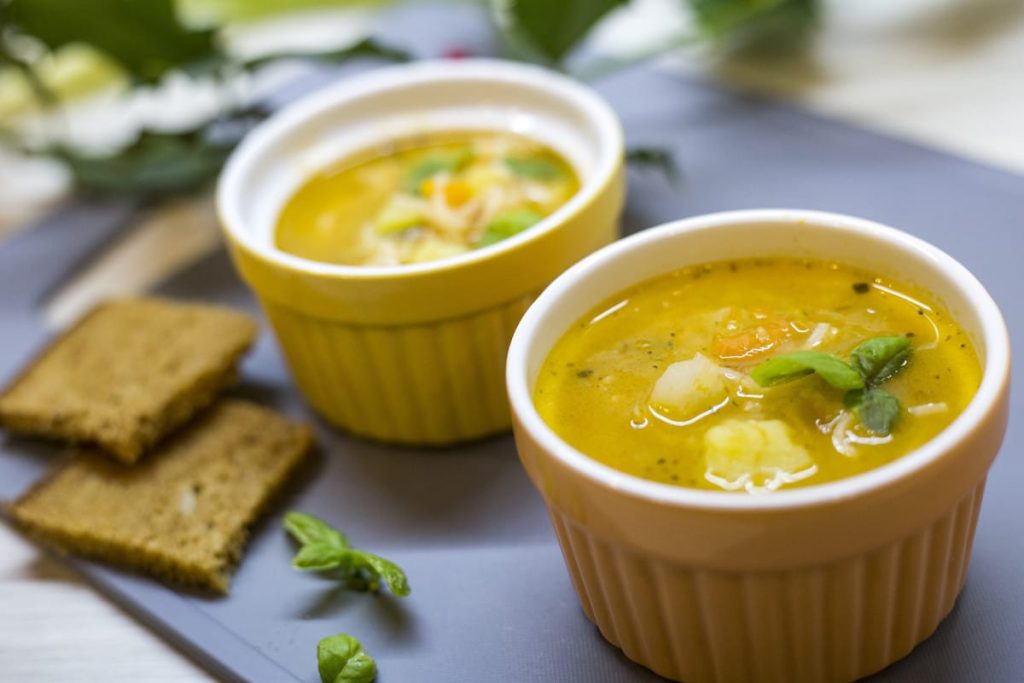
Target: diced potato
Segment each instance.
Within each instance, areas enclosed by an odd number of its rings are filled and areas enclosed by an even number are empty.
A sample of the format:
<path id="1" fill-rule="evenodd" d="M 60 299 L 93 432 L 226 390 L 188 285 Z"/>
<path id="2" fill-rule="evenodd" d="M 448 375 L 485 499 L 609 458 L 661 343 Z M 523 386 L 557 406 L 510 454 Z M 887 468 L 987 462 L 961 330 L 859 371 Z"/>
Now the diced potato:
<path id="1" fill-rule="evenodd" d="M 480 194 L 486 191 L 488 188 L 500 185 L 505 182 L 505 178 L 500 171 L 490 164 L 479 164 L 471 167 L 464 172 L 461 177 L 462 181 L 466 183 L 471 191 L 476 194 Z"/>
<path id="2" fill-rule="evenodd" d="M 375 232 L 380 235 L 391 235 L 422 224 L 424 220 L 423 212 L 412 203 L 398 200 L 388 203 L 376 218 L 373 225 Z"/>
<path id="3" fill-rule="evenodd" d="M 779 420 L 749 420 L 735 419 L 726 421 L 707 430 L 704 436 L 704 451 L 708 474 L 734 488 L 748 486 L 774 488 L 814 465 L 813 461 L 805 449 L 793 441 L 788 425 Z"/>
<path id="4" fill-rule="evenodd" d="M 415 249 L 412 255 L 411 262 L 425 262 L 454 256 L 467 252 L 468 248 L 458 243 L 432 237 L 428 237 L 421 242 Z"/>
<path id="5" fill-rule="evenodd" d="M 673 418 L 690 419 L 708 410 L 718 404 L 728 396 L 728 386 L 719 366 L 702 354 L 698 353 L 691 359 L 669 365 L 655 384 L 649 401 L 657 408 L 668 411 Z"/>

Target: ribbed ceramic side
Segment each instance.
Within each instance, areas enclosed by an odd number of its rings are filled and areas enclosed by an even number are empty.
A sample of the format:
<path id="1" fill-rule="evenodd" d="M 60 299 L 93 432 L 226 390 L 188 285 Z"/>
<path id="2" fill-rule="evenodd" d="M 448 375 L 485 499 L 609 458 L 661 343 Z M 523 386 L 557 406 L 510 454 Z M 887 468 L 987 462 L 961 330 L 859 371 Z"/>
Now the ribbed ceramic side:
<path id="1" fill-rule="evenodd" d="M 333 424 L 359 435 L 390 442 L 436 445 L 476 438 L 508 429 L 510 421 L 504 382 L 504 362 L 514 328 L 534 298 L 533 293 L 506 304 L 463 317 L 409 326 L 364 326 L 316 318 L 264 300 L 263 305 L 300 390 L 315 409 Z"/>
<path id="2" fill-rule="evenodd" d="M 570 573 L 584 610 L 605 637 L 632 659 L 666 677 L 691 683 L 720 682 L 790 682 L 851 681 L 877 671 L 908 654 L 919 643 L 928 637 L 952 608 L 965 581 L 973 537 L 984 489 L 984 480 L 943 517 L 910 536 L 869 553 L 825 565 L 773 572 L 728 573 L 669 564 L 604 542 L 554 507 L 548 507 Z"/>

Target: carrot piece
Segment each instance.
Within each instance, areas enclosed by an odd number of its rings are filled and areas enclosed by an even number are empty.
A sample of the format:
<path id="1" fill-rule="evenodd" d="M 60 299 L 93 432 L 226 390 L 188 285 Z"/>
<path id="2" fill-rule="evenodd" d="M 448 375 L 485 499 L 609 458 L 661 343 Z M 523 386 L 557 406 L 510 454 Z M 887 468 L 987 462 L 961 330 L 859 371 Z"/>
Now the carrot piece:
<path id="1" fill-rule="evenodd" d="M 789 325 L 783 320 L 761 321 L 756 325 L 735 334 L 717 336 L 713 341 L 711 350 L 720 360 L 744 360 L 756 358 L 774 349 L 788 337 Z"/>
<path id="2" fill-rule="evenodd" d="M 450 206 L 455 207 L 461 206 L 471 199 L 473 195 L 473 191 L 467 183 L 456 180 L 452 180 L 445 185 L 444 191 L 446 203 Z"/>

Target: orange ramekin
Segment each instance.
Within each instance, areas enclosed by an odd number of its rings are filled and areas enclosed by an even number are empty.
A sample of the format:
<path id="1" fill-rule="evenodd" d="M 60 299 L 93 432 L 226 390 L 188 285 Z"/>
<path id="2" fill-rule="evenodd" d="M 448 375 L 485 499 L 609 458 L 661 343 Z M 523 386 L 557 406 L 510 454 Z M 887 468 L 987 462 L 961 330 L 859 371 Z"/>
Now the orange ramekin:
<path id="1" fill-rule="evenodd" d="M 570 574 L 584 610 L 605 637 L 631 658 L 665 677 L 696 683 L 707 681 L 849 681 L 871 674 L 899 659 L 930 635 L 952 608 L 965 579 L 988 469 L 1000 446 L 1007 424 L 1010 358 L 1007 328 L 995 303 L 973 275 L 942 251 L 903 232 L 861 219 L 812 211 L 754 210 L 695 217 L 650 229 L 596 252 L 560 276 L 531 306 L 513 337 L 506 371 L 517 446 L 524 468 L 545 499 Z M 982 382 L 972 401 L 950 426 L 925 445 L 882 467 L 840 481 L 759 496 L 681 488 L 642 479 L 608 468 L 568 445 L 541 419 L 532 402 L 533 384 L 546 356 L 567 328 L 595 305 L 634 284 L 685 266 L 725 259 L 802 255 L 842 262 L 919 285 L 937 297 L 970 336 L 984 366 Z"/>
<path id="2" fill-rule="evenodd" d="M 504 384 L 504 360 L 515 325 L 534 297 L 564 269 L 616 237 L 624 192 L 622 131 L 616 115 L 596 93 L 566 77 L 532 66 L 492 60 L 448 60 L 391 67 L 341 82 L 294 103 L 252 133 L 233 154 L 222 175 L 216 196 L 219 215 L 236 268 L 260 300 L 299 388 L 311 405 L 330 422 L 356 434 L 389 442 L 438 445 L 477 438 L 508 429 L 510 421 Z M 428 263 L 386 267 L 337 265 L 307 260 L 277 249 L 273 235 L 281 208 L 301 184 L 318 170 L 381 142 L 429 131 L 508 131 L 536 139 L 562 153 L 580 177 L 580 191 L 563 206 L 535 226 L 496 245 Z"/>

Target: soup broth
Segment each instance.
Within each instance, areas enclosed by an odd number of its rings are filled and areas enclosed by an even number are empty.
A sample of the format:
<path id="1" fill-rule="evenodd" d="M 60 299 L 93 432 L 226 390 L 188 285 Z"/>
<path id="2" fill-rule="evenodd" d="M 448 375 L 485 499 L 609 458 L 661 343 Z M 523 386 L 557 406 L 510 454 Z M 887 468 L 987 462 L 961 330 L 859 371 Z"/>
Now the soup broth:
<path id="1" fill-rule="evenodd" d="M 406 139 L 365 151 L 315 175 L 292 196 L 281 213 L 276 230 L 276 245 L 283 251 L 312 260 L 349 265 L 396 265 L 432 261 L 489 246 L 530 228 L 566 203 L 578 191 L 579 183 L 573 168 L 553 150 L 529 138 L 505 133 L 440 133 Z"/>
<path id="2" fill-rule="evenodd" d="M 968 337 L 940 306 L 917 288 L 839 264 L 813 260 L 768 259 L 713 263 L 685 269 L 647 281 L 604 302 L 573 325 L 556 344 L 543 365 L 534 390 L 535 405 L 550 427 L 576 449 L 616 469 L 651 480 L 693 488 L 761 493 L 841 479 L 878 467 L 924 444 L 951 423 L 969 402 L 980 383 L 981 367 Z"/>

